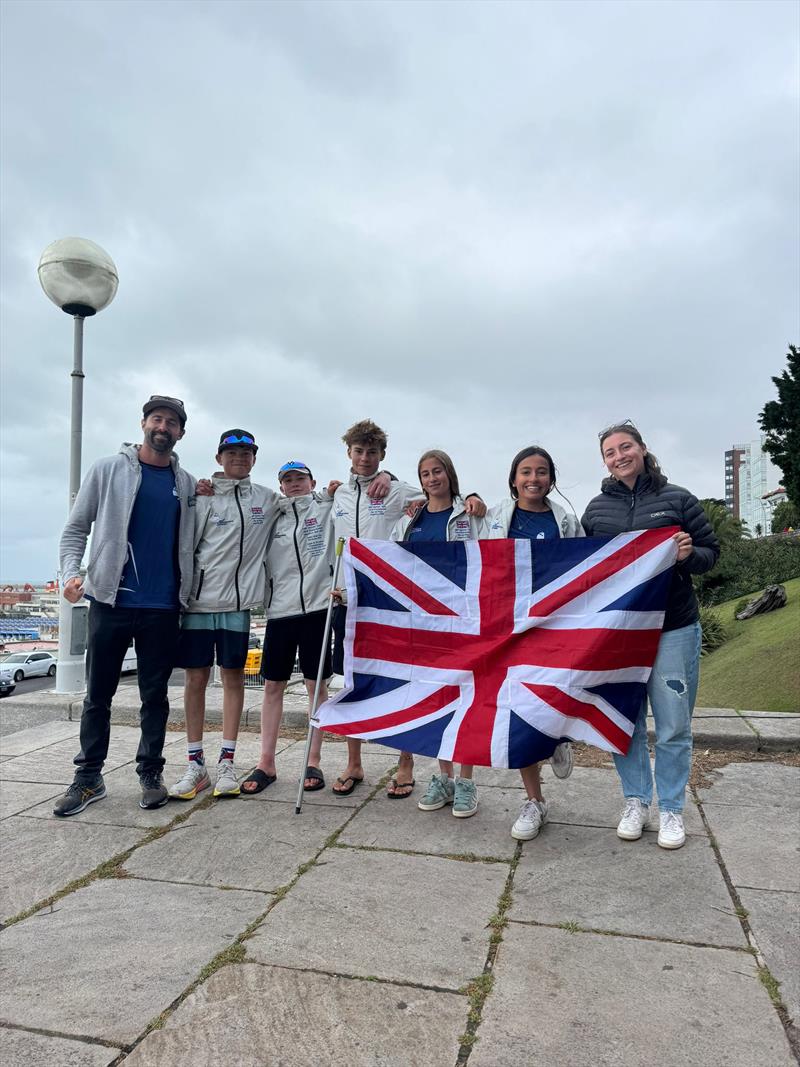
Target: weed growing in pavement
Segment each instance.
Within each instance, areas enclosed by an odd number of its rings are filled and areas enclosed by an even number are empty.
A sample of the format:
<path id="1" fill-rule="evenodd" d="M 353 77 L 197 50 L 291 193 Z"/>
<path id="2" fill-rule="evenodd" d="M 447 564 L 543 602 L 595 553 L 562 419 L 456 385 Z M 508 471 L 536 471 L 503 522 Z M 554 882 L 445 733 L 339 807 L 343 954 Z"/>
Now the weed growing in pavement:
<path id="1" fill-rule="evenodd" d="M 581 932 L 582 928 L 578 922 L 574 921 L 564 921 L 557 924 L 557 927 L 568 932 L 573 933 Z"/>

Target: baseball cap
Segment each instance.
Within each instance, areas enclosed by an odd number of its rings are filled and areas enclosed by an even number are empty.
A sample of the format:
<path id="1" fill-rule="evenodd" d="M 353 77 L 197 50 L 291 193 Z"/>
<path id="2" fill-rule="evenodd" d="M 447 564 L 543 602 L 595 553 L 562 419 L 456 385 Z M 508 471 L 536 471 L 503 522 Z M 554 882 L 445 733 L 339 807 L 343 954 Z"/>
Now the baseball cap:
<path id="1" fill-rule="evenodd" d="M 182 426 L 185 426 L 187 419 L 186 411 L 182 400 L 172 397 L 162 395 L 154 394 L 149 399 L 144 405 L 142 410 L 145 417 L 154 410 L 160 408 L 167 408 L 173 411 L 178 415 Z"/>
<path id="2" fill-rule="evenodd" d="M 235 428 L 222 433 L 217 450 L 219 452 L 226 448 L 237 447 L 243 447 L 250 448 L 254 454 L 259 450 L 253 434 L 240 428 Z"/>
<path id="3" fill-rule="evenodd" d="M 297 460 L 291 460 L 279 467 L 278 476 L 280 482 L 286 474 L 293 471 L 313 477 L 310 468 L 302 462 Z"/>

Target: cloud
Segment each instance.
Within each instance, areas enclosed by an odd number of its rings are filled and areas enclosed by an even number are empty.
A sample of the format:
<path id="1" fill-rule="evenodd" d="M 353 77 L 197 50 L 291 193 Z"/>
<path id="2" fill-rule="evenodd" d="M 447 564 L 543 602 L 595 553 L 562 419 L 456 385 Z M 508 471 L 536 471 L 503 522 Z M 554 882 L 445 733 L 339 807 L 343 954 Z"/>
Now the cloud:
<path id="1" fill-rule="evenodd" d="M 2 336 L 2 579 L 49 578 L 66 509 L 71 326 L 39 291 L 35 268 L 42 249 L 57 237 L 78 233 L 102 244 L 116 260 L 121 284 L 115 303 L 86 325 L 84 464 L 137 436 L 142 401 L 154 391 L 183 396 L 190 414 L 180 457 L 195 474 L 209 467 L 221 428 L 249 426 L 262 444 L 256 473 L 270 482 L 279 463 L 298 454 L 325 476 L 345 473 L 342 430 L 367 414 L 389 429 L 391 470 L 411 479 L 419 452 L 435 444 L 453 453 L 463 482 L 493 500 L 504 494 L 508 463 L 519 447 L 536 440 L 554 452 L 562 486 L 580 510 L 600 483 L 596 430 L 617 418 L 634 417 L 673 478 L 701 495 L 721 495 L 723 449 L 756 435 L 756 417 L 798 331 L 797 10 L 785 4 L 494 3 L 36 3 L 4 4 Z"/>

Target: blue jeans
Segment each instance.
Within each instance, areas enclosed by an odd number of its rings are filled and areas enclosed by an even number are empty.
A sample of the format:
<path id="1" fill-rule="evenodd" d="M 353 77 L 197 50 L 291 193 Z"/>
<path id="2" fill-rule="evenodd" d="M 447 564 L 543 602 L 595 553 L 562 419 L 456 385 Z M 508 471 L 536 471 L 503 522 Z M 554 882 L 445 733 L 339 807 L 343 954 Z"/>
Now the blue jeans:
<path id="1" fill-rule="evenodd" d="M 647 695 L 655 723 L 655 781 L 660 811 L 683 812 L 692 754 L 691 723 L 698 685 L 701 642 L 701 625 L 697 622 L 688 626 L 662 633 L 654 665 L 647 687 Z M 653 796 L 653 785 L 647 739 L 646 700 L 638 717 L 627 756 L 614 755 L 615 766 L 620 777 L 625 797 L 633 797 L 650 806 Z"/>

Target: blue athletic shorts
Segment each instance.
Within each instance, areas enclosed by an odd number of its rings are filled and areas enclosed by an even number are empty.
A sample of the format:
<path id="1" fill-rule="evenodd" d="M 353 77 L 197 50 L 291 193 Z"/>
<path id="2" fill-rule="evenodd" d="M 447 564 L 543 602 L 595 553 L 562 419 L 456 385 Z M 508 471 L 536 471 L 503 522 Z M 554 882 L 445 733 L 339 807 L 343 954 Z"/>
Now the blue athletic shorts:
<path id="1" fill-rule="evenodd" d="M 182 617 L 176 663 L 178 667 L 186 669 L 211 667 L 215 660 L 220 667 L 227 669 L 244 669 L 248 651 L 250 628 L 250 611 L 246 610 L 214 613 L 185 613 Z"/>

